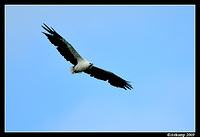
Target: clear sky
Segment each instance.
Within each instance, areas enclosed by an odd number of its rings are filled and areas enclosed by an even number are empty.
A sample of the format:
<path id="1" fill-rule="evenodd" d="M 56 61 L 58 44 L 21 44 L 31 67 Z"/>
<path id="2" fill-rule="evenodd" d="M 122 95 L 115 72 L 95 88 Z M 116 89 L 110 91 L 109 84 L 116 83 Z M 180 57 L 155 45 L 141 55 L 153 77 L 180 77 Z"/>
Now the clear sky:
<path id="1" fill-rule="evenodd" d="M 195 62 L 195 8 L 193 5 L 159 6 L 137 6 L 104 6 L 73 6 L 53 5 L 17 6 L 7 5 L 5 9 L 5 68 L 5 82 L 5 127 L 6 131 L 135 131 L 139 132 L 148 131 L 195 131 L 195 90 L 194 86 Z M 97 66 L 109 71 L 113 72 L 126 80 L 131 81 L 134 90 L 128 91 L 111 86 L 108 82 L 95 79 L 84 73 L 72 75 L 69 69 L 72 65 L 63 58 L 56 49 L 41 32 L 45 30 L 40 26 L 44 23 L 53 28 L 70 43 L 80 54 L 83 57 Z"/>

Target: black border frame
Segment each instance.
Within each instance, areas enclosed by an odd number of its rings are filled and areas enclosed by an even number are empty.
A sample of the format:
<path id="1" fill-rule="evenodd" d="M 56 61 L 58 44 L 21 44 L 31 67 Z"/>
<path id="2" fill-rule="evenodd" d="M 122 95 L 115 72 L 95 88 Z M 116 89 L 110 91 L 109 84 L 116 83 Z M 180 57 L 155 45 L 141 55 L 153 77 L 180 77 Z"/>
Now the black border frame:
<path id="1" fill-rule="evenodd" d="M 10 135 L 13 136 L 17 135 L 21 137 L 25 136 L 34 135 L 36 136 L 41 135 L 53 136 L 73 134 L 74 135 L 81 135 L 98 134 L 96 133 L 103 134 L 107 134 L 128 135 L 143 136 L 169 136 L 167 135 L 168 133 L 175 134 L 184 134 L 185 136 L 186 137 L 191 137 L 186 135 L 189 133 L 194 133 L 196 137 L 198 135 L 197 116 L 198 116 L 197 107 L 197 90 L 196 83 L 197 77 L 196 72 L 198 67 L 197 66 L 197 45 L 199 44 L 199 40 L 197 36 L 199 36 L 199 26 L 198 26 L 200 23 L 198 18 L 199 16 L 199 9 L 200 7 L 196 0 L 181 1 L 167 0 L 158 1 L 138 0 L 136 1 L 131 3 L 127 1 L 115 1 L 119 3 L 113 3 L 113 1 L 94 1 L 90 2 L 86 1 L 76 1 L 78 0 L 72 1 L 49 1 L 46 3 L 47 1 L 35 1 L 31 0 L 24 2 L 26 1 L 17 0 L 19 1 L 13 0 L 3 0 L 1 6 L 0 4 L 1 14 L 1 44 L 2 42 L 1 51 L 1 57 L 2 61 L 1 68 L 3 68 L 2 80 L 3 86 L 2 85 L 3 89 L 0 93 L 1 101 L 1 122 L 0 135 L 6 136 Z M 113 132 L 102 132 L 88 132 L 56 132 L 5 132 L 5 5 L 63 5 L 61 4 L 68 5 L 127 5 L 131 4 L 132 5 L 194 5 L 195 7 L 195 132 Z"/>

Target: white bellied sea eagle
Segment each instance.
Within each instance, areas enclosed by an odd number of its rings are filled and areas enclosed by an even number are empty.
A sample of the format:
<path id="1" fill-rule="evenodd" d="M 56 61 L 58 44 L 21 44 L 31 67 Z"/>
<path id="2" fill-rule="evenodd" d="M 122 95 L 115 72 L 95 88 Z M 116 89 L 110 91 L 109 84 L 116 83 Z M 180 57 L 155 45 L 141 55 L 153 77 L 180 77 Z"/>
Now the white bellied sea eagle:
<path id="1" fill-rule="evenodd" d="M 102 80 L 107 81 L 113 86 L 125 89 L 125 90 L 129 89 L 130 91 L 132 88 L 133 87 L 129 84 L 130 82 L 123 79 L 113 73 L 109 71 L 104 70 L 93 65 L 93 63 L 91 63 L 88 61 L 82 58 L 72 46 L 72 45 L 68 43 L 65 39 L 56 32 L 52 27 L 50 29 L 45 23 L 44 26 L 41 26 L 49 33 L 41 32 L 46 35 L 50 42 L 55 45 L 60 53 L 66 60 L 71 62 L 74 66 L 70 68 L 72 74 L 84 72 L 88 74 L 92 77 Z"/>

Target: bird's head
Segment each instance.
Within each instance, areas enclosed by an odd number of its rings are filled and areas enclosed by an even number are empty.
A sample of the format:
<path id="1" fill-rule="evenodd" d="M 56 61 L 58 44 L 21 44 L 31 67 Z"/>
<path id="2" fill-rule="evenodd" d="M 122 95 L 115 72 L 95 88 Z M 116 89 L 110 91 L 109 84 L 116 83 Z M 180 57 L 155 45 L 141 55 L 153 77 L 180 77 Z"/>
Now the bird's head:
<path id="1" fill-rule="evenodd" d="M 90 66 L 94 65 L 92 64 L 94 63 L 89 63 Z"/>
<path id="2" fill-rule="evenodd" d="M 88 69 L 92 68 L 93 65 L 94 64 L 89 62 L 89 68 Z"/>

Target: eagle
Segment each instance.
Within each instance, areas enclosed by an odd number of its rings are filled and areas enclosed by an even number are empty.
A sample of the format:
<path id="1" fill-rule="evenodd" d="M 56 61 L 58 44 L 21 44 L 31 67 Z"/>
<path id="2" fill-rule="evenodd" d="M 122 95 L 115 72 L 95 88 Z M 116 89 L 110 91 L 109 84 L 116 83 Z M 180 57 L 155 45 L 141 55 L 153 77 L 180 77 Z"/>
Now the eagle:
<path id="1" fill-rule="evenodd" d="M 92 77 L 96 78 L 100 80 L 107 81 L 111 84 L 110 85 L 127 90 L 127 89 L 131 90 L 132 88 L 130 82 L 125 80 L 113 73 L 100 68 L 93 65 L 94 64 L 90 62 L 81 57 L 78 52 L 74 49 L 70 43 L 69 43 L 61 36 L 51 27 L 48 27 L 44 22 L 42 26 L 48 33 L 44 32 L 41 32 L 46 35 L 50 42 L 54 45 L 55 45 L 60 54 L 68 61 L 74 65 L 75 66 L 71 67 L 70 68 L 72 74 L 79 73 L 83 72 L 88 74 Z"/>

